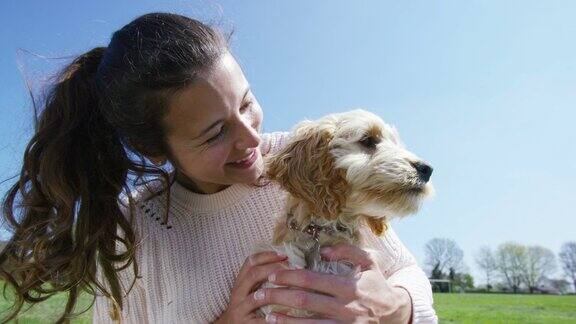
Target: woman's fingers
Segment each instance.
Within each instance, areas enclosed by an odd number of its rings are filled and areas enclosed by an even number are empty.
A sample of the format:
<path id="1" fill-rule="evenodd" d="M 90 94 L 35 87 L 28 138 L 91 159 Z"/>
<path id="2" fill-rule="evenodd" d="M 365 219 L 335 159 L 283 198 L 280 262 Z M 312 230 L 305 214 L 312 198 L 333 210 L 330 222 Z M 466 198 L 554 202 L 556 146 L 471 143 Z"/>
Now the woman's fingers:
<path id="1" fill-rule="evenodd" d="M 273 313 L 273 314 L 267 316 L 266 323 L 287 324 L 336 324 L 343 323 L 334 319 L 319 319 L 299 318 L 286 315 L 282 314 Z"/>
<path id="2" fill-rule="evenodd" d="M 354 278 L 324 273 L 317 272 L 305 269 L 299 269 L 295 270 L 279 270 L 274 272 L 268 277 L 268 281 L 280 286 L 299 287 L 338 297 L 353 297 L 355 292 Z"/>
<path id="3" fill-rule="evenodd" d="M 256 317 L 251 319 L 247 322 L 245 323 L 252 324 L 267 324 L 266 319 L 261 317 Z"/>
<path id="4" fill-rule="evenodd" d="M 259 266 L 266 264 L 275 263 L 287 259 L 287 257 L 283 255 L 280 255 L 273 251 L 265 251 L 263 252 L 255 253 L 246 258 L 236 277 L 234 286 L 233 291 L 242 290 L 242 294 L 241 297 L 244 298 L 252 290 L 253 286 L 248 288 L 249 289 L 244 288 L 246 285 L 246 280 L 255 277 L 254 269 Z M 234 295 L 238 295 L 237 293 Z"/>
<path id="5" fill-rule="evenodd" d="M 250 255 L 245 261 L 241 268 L 239 272 L 238 277 L 245 275 L 252 267 L 278 261 L 285 260 L 287 257 L 283 255 L 280 255 L 273 251 L 265 251 Z"/>
<path id="6" fill-rule="evenodd" d="M 352 245 L 348 244 L 339 244 L 329 247 L 325 247 L 321 249 L 321 254 L 325 259 L 335 261 L 342 260 L 346 260 L 353 263 L 353 264 L 361 266 L 361 270 L 363 271 L 376 268 L 377 264 L 372 254 L 368 251 Z"/>
<path id="7" fill-rule="evenodd" d="M 287 268 L 286 256 L 280 255 L 272 251 L 266 251 L 253 254 L 246 259 L 237 276 L 231 293 L 230 304 L 225 312 L 228 320 L 233 322 L 246 323 L 263 323 L 263 319 L 256 316 L 253 312 L 258 306 L 255 304 L 255 300 L 251 292 L 259 283 L 264 281 L 272 272 Z"/>
<path id="8" fill-rule="evenodd" d="M 237 280 L 238 282 L 236 290 L 239 296 L 246 296 L 250 294 L 253 290 L 257 288 L 256 285 L 264 281 L 266 281 L 270 274 L 283 269 L 287 269 L 287 263 L 284 261 L 279 261 L 275 262 L 266 264 L 256 265 L 250 268 L 249 271 L 245 272 L 242 277 L 239 276 Z"/>
<path id="9" fill-rule="evenodd" d="M 337 318 L 348 318 L 353 310 L 348 307 L 333 297 L 299 289 L 277 288 L 267 288 L 258 290 L 252 294 L 252 298 L 246 298 L 244 303 L 239 307 L 244 311 L 248 311 L 255 310 L 261 306 L 274 304 L 286 306 L 298 309 L 302 309 L 325 315 L 325 316 Z"/>

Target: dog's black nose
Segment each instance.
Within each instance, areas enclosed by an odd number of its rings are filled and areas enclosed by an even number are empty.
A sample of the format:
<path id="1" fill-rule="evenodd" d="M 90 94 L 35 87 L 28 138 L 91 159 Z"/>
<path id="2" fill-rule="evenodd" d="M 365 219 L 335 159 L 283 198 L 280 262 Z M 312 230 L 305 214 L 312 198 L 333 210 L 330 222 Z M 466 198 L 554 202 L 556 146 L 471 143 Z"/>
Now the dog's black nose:
<path id="1" fill-rule="evenodd" d="M 432 167 L 422 162 L 411 162 L 411 165 L 416 169 L 421 180 L 425 182 L 428 182 L 430 178 L 433 171 Z"/>

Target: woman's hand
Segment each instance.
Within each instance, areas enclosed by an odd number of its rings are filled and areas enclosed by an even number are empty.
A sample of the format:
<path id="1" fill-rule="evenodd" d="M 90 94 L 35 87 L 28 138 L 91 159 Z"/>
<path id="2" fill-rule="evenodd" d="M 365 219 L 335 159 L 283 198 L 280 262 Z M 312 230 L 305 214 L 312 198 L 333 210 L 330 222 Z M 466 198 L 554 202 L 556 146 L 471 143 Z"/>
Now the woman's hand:
<path id="1" fill-rule="evenodd" d="M 233 287 L 231 293 L 230 303 L 227 309 L 215 323 L 221 324 L 244 323 L 265 323 L 265 319 L 255 314 L 255 310 L 266 304 L 262 299 L 255 298 L 254 291 L 261 282 L 265 281 L 270 274 L 281 269 L 287 269 L 286 262 L 282 262 L 288 257 L 270 251 L 255 253 L 247 258 L 241 268 L 237 276 Z"/>
<path id="2" fill-rule="evenodd" d="M 360 268 L 356 275 L 347 277 L 315 272 L 308 270 L 278 270 L 271 275 L 268 280 L 278 285 L 304 288 L 300 289 L 274 288 L 262 289 L 264 304 L 278 304 L 312 311 L 322 314 L 325 318 L 321 320 L 305 320 L 292 317 L 282 314 L 274 314 L 276 323 L 377 323 L 381 322 L 390 323 L 407 323 L 411 322 L 412 306 L 411 299 L 408 293 L 404 288 L 391 286 L 380 270 L 376 258 L 370 252 L 348 244 L 341 244 L 332 247 L 322 255 L 331 260 L 348 260 Z"/>

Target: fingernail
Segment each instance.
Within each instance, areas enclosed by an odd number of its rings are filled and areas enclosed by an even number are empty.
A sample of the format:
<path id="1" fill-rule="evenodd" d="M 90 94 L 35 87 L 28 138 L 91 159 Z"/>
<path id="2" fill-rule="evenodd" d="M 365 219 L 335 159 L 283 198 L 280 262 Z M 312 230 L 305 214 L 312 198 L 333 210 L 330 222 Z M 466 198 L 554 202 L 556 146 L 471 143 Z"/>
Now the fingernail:
<path id="1" fill-rule="evenodd" d="M 257 290 L 254 294 L 255 301 L 256 300 L 263 300 L 265 296 L 265 292 L 261 289 Z"/>
<path id="2" fill-rule="evenodd" d="M 322 247 L 320 251 L 321 253 L 322 254 L 330 254 L 332 252 L 332 248 L 330 247 L 323 247 L 323 249 Z"/>
<path id="3" fill-rule="evenodd" d="M 276 278 L 276 273 L 271 273 L 268 277 L 268 281 L 271 282 L 275 282 Z"/>
<path id="4" fill-rule="evenodd" d="M 266 321 L 266 323 L 276 323 L 277 321 L 277 316 L 273 314 L 268 314 L 265 319 Z"/>

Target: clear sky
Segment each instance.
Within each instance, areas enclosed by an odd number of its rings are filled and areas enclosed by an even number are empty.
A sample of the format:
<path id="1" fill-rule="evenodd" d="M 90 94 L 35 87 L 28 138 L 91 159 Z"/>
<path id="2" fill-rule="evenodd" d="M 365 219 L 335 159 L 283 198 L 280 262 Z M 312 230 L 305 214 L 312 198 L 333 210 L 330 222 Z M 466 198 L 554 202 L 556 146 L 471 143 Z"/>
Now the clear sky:
<path id="1" fill-rule="evenodd" d="M 75 55 L 108 43 L 111 33 L 141 14 L 153 11 L 173 11 L 214 23 L 225 30 L 235 29 L 231 47 L 264 110 L 264 131 L 288 130 L 298 121 L 359 107 L 373 111 L 398 128 L 407 147 L 433 165 L 437 196 L 417 214 L 393 224 L 400 237 L 422 263 L 424 243 L 434 237 L 452 238 L 464 249 L 467 265 L 474 271 L 473 255 L 482 244 L 494 247 L 506 241 L 543 245 L 557 253 L 563 241 L 576 240 L 576 213 L 574 209 L 576 174 L 576 40 L 576 1 L 192 1 L 23 1 L 0 3 L 1 30 L 0 68 L 0 178 L 4 179 L 19 172 L 23 149 L 31 133 L 31 104 L 17 63 L 24 64 L 24 74 L 37 83 L 37 76 L 60 65 L 63 60 L 45 60 L 23 53 L 17 57 L 17 47 L 48 57 Z"/>

